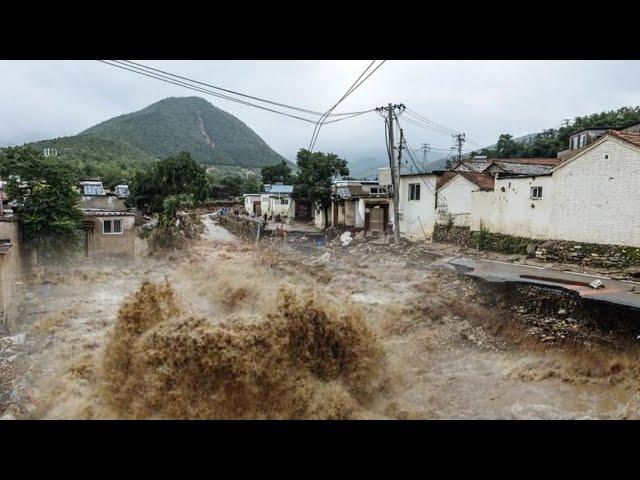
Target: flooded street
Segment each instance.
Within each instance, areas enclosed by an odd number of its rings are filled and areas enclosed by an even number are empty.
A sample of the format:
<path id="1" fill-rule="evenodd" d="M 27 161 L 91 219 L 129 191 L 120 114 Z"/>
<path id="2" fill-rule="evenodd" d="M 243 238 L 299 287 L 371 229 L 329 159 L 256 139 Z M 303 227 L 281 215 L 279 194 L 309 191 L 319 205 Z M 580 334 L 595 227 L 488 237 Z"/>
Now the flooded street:
<path id="1" fill-rule="evenodd" d="M 438 257 L 407 261 L 385 246 L 362 250 L 348 247 L 305 249 L 289 243 L 245 243 L 207 219 L 205 237 L 189 250 L 169 259 L 139 258 L 135 267 L 82 268 L 50 275 L 28 283 L 16 332 L 26 333 L 24 344 L 10 347 L 20 355 L 4 371 L 1 405 L 6 417 L 33 418 L 275 418 L 532 419 L 639 418 L 640 412 L 638 392 L 639 364 L 636 349 L 613 350 L 603 347 L 543 343 L 532 337 L 529 326 L 517 320 L 510 308 L 487 305 L 475 282 L 449 269 L 429 265 Z M 295 331 L 290 320 L 311 310 L 315 312 L 312 320 L 342 316 L 353 331 L 340 328 L 322 333 L 334 343 L 347 339 L 360 356 L 348 359 L 348 373 L 320 369 L 314 357 L 302 365 L 293 362 L 276 377 L 269 376 L 285 359 L 279 348 L 288 348 L 309 333 Z M 140 312 L 159 325 L 128 341 L 130 370 L 114 372 L 105 352 L 119 348 L 116 324 L 122 331 L 131 312 Z M 194 362 L 187 348 L 217 352 L 216 363 Z M 208 384 L 200 372 L 215 372 L 233 392 Z M 175 313 L 189 330 L 182 334 L 169 317 L 159 321 L 156 317 Z M 138 398 L 112 399 L 119 387 L 132 389 Z M 375 337 L 368 343 L 352 338 L 353 332 L 366 336 L 358 318 Z M 183 373 L 188 382 L 166 379 L 163 368 Z M 286 402 L 273 397 L 278 392 L 295 392 Z M 323 345 L 306 347 L 315 355 L 324 355 Z M 309 406 L 301 411 L 295 404 L 299 400 Z M 146 280 L 148 288 L 132 297 Z M 175 403 L 170 407 L 163 398 L 168 396 Z M 159 351 L 163 348 L 176 348 L 175 353 Z M 122 305 L 129 296 L 128 311 Z"/>

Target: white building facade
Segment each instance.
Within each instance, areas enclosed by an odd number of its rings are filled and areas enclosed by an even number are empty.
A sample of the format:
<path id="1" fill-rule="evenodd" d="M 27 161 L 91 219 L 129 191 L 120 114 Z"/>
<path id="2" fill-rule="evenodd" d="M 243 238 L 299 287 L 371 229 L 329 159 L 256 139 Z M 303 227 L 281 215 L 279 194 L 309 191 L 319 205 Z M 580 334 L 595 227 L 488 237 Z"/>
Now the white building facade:
<path id="1" fill-rule="evenodd" d="M 432 236 L 436 221 L 436 202 L 437 174 L 404 174 L 400 176 L 399 201 L 399 222 L 401 236 L 410 240 L 429 240 Z M 393 214 L 390 219 L 393 223 Z"/>
<path id="2" fill-rule="evenodd" d="M 559 240 L 640 247 L 640 134 L 609 133 L 582 149 L 552 170 L 550 175 L 511 178 L 507 177 L 497 178 L 494 192 L 476 192 L 472 193 L 470 226 L 472 230 L 479 230 L 481 225 L 494 232 L 537 239 Z"/>

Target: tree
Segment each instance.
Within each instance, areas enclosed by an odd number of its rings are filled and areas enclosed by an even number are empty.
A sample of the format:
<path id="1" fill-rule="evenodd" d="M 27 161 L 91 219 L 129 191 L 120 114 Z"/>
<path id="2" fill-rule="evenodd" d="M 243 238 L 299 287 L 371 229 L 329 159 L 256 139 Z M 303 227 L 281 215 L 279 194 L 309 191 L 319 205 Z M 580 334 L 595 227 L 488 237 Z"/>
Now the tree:
<path id="1" fill-rule="evenodd" d="M 520 145 L 514 141 L 512 135 L 508 134 L 501 134 L 498 140 L 496 149 L 499 157 L 504 158 L 509 158 L 517 156 Z"/>
<path id="2" fill-rule="evenodd" d="M 261 170 L 262 179 L 263 183 L 268 184 L 272 184 L 277 182 L 281 182 L 285 184 L 290 184 L 293 180 L 292 170 L 284 160 L 279 163 L 274 165 L 263 167 Z"/>
<path id="3" fill-rule="evenodd" d="M 346 160 L 339 158 L 336 154 L 330 153 L 314 152 L 304 149 L 300 149 L 296 158 L 298 168 L 298 172 L 294 186 L 293 195 L 294 199 L 299 200 L 308 200 L 312 206 L 318 205 L 323 211 L 325 219 L 325 225 L 328 225 L 328 209 L 331 204 L 332 181 L 338 176 L 349 176 L 349 171 Z"/>
<path id="4" fill-rule="evenodd" d="M 128 204 L 136 207 L 146 213 L 158 213 L 163 211 L 163 203 L 165 198 L 172 195 L 190 195 L 197 204 L 207 198 L 207 181 L 205 169 L 194 160 L 188 152 L 182 152 L 158 162 L 145 171 L 140 171 L 136 173 L 130 186 L 130 195 L 128 199 Z"/>
<path id="5" fill-rule="evenodd" d="M 262 185 L 261 184 L 257 177 L 253 175 L 249 175 L 244 181 L 242 185 L 242 193 L 260 193 Z"/>
<path id="6" fill-rule="evenodd" d="M 83 237 L 82 226 L 83 214 L 79 207 L 80 192 L 75 188 L 76 173 L 72 167 L 55 159 L 44 158 L 42 154 L 28 147 L 18 147 L 7 150 L 0 169 L 5 178 L 9 175 L 7 193 L 16 203 L 16 210 L 24 243 L 34 248 L 38 255 L 38 261 L 63 260 L 68 256 L 79 251 Z"/>

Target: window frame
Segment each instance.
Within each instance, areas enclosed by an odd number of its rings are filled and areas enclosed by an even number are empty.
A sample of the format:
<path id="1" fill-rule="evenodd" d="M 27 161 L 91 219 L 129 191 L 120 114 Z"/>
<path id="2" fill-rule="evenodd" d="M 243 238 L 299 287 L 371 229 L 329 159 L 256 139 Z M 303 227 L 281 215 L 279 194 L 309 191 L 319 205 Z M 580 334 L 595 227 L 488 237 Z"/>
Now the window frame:
<path id="1" fill-rule="evenodd" d="M 409 183 L 409 192 L 408 201 L 420 201 L 421 198 L 420 183 Z"/>
<path id="2" fill-rule="evenodd" d="M 530 199 L 533 200 L 541 200 L 543 197 L 543 187 L 541 186 L 531 186 L 530 189 Z M 539 195 L 534 195 L 534 191 L 539 191 Z"/>
<path id="3" fill-rule="evenodd" d="M 102 235 L 124 235 L 124 223 L 123 218 L 111 218 L 107 219 L 101 219 L 102 227 Z M 119 221 L 120 227 L 120 231 L 114 231 L 115 221 Z M 108 221 L 110 225 L 110 232 L 105 232 L 105 225 Z"/>
<path id="4" fill-rule="evenodd" d="M 580 133 L 578 144 L 580 149 L 586 146 L 587 142 L 587 134 L 585 133 L 581 134 Z"/>
<path id="5" fill-rule="evenodd" d="M 102 186 L 90 184 L 91 185 L 83 185 L 83 195 L 86 196 L 101 196 L 104 194 L 104 190 Z"/>

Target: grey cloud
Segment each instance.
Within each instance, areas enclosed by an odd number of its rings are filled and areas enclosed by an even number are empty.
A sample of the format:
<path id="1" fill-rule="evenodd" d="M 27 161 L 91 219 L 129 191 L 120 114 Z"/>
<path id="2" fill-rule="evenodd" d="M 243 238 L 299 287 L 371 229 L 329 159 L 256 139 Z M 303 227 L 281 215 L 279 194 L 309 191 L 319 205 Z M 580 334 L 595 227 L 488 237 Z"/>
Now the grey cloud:
<path id="1" fill-rule="evenodd" d="M 639 61 L 389 61 L 364 84 L 340 105 L 339 111 L 351 111 L 372 108 L 389 102 L 402 103 L 434 121 L 467 133 L 467 137 L 483 145 L 493 144 L 500 133 L 510 132 L 516 136 L 558 126 L 562 119 L 627 105 L 640 105 L 640 91 L 637 86 L 640 70 Z M 180 87 L 166 84 L 93 61 L 1 61 L 0 66 L 0 87 L 4 93 L 0 100 L 0 144 L 13 144 L 76 133 L 107 118 L 139 109 L 164 97 L 198 95 Z M 150 61 L 145 64 L 227 88 L 315 110 L 326 110 L 341 96 L 370 61 Z M 298 148 L 307 146 L 313 129 L 312 125 L 201 94 L 215 105 L 237 116 L 264 138 L 274 149 L 292 160 Z M 383 121 L 373 113 L 322 128 L 316 148 L 351 157 L 384 151 Z M 417 146 L 423 141 L 445 149 L 451 145 L 451 137 L 406 124 L 405 130 L 410 146 Z"/>

